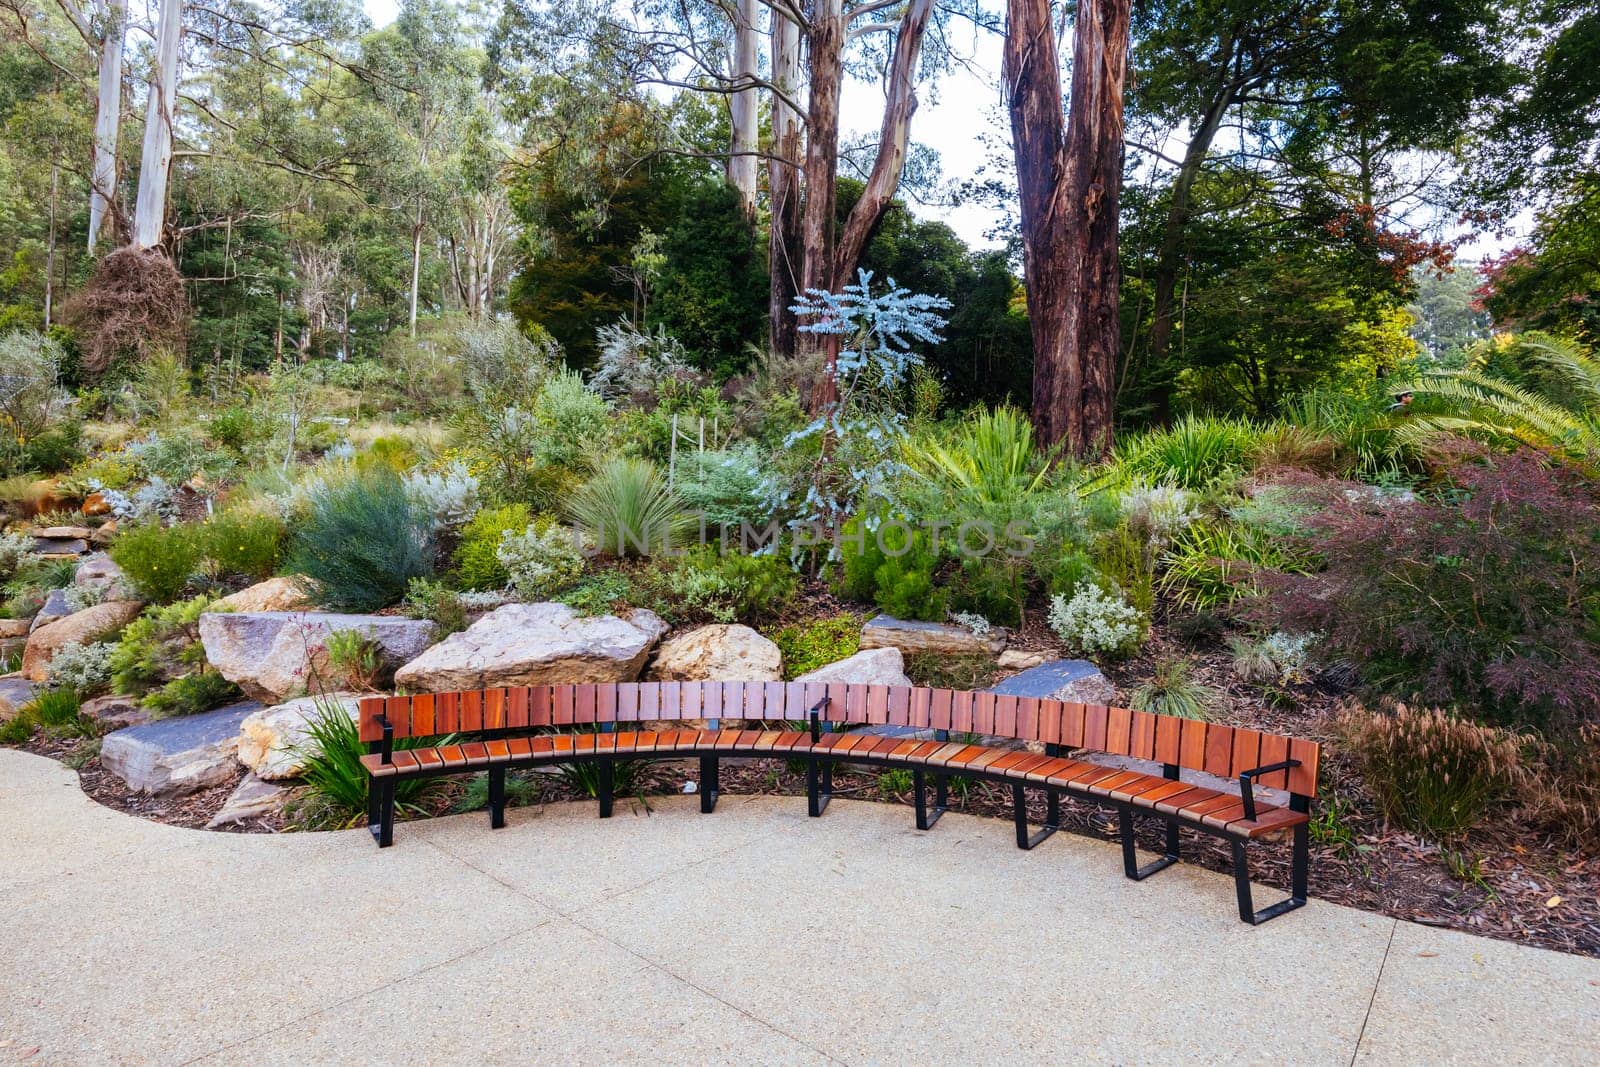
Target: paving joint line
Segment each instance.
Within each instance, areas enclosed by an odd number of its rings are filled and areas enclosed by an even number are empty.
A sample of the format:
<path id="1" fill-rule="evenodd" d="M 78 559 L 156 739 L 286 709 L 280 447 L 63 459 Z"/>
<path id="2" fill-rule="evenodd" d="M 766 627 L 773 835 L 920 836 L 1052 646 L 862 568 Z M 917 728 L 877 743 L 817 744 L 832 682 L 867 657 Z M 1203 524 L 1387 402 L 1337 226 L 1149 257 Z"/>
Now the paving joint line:
<path id="1" fill-rule="evenodd" d="M 1400 919 L 1393 919 L 1391 929 L 1383 955 L 1380 960 L 1372 991 L 1355 1044 L 1350 1061 L 1350 1067 L 1354 1067 L 1360 1053 L 1365 1034 L 1381 984 L 1386 966 L 1398 928 Z"/>

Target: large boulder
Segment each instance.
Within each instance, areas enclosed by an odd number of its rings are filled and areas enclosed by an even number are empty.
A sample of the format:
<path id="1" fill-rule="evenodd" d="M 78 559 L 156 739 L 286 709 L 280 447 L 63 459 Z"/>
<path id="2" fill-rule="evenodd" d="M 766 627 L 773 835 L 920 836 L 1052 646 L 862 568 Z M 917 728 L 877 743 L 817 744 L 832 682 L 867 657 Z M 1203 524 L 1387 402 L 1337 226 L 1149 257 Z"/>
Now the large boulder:
<path id="1" fill-rule="evenodd" d="M 217 612 L 225 611 L 239 613 L 297 611 L 309 608 L 311 603 L 302 583 L 293 577 L 279 577 L 271 578 L 220 599 L 211 606 Z"/>
<path id="2" fill-rule="evenodd" d="M 252 701 L 200 714 L 159 720 L 110 733 L 102 739 L 100 758 L 102 766 L 136 792 L 165 796 L 183 795 L 224 783 L 239 772 L 235 756 L 239 746 L 241 722 L 262 706 Z"/>
<path id="3" fill-rule="evenodd" d="M 255 711 L 241 722 L 237 760 L 261 779 L 275 781 L 298 777 L 305 769 L 300 749 L 308 739 L 310 723 L 319 713 L 319 697 L 302 697 L 285 703 Z M 327 706 L 342 708 L 354 723 L 358 716 L 357 694 L 339 693 L 320 698 Z"/>
<path id="4" fill-rule="evenodd" d="M 287 612 L 203 613 L 198 624 L 207 662 L 254 699 L 275 704 L 311 692 L 315 688 L 336 689 L 349 687 L 350 679 L 335 677 L 328 663 L 327 640 L 335 632 L 356 631 L 375 644 L 378 655 L 378 672 L 372 683 L 384 685 L 397 667 L 420 654 L 433 640 L 433 626 L 429 621 L 390 616 Z"/>
<path id="5" fill-rule="evenodd" d="M 4 640 L 20 638 L 25 638 L 31 629 L 31 620 L 24 618 L 17 619 L 9 618 L 0 618 L 0 640 Z"/>
<path id="6" fill-rule="evenodd" d="M 39 689 L 35 684 L 17 675 L 7 675 L 0 678 L 0 723 L 8 722 L 16 716 L 20 709 L 31 701 Z"/>
<path id="7" fill-rule="evenodd" d="M 800 682 L 818 682 L 907 686 L 912 684 L 904 671 L 904 656 L 898 648 L 887 647 L 859 651 L 853 655 L 799 676 L 794 680 Z"/>
<path id="8" fill-rule="evenodd" d="M 995 693 L 1089 704 L 1110 705 L 1115 703 L 1115 689 L 1094 664 L 1080 659 L 1052 661 L 1021 672 L 1002 681 L 988 690 Z"/>
<path id="9" fill-rule="evenodd" d="M 748 626 L 719 624 L 704 626 L 675 636 L 662 644 L 649 670 L 648 679 L 658 681 L 779 681 L 783 678 L 781 652 L 777 645 Z"/>
<path id="10" fill-rule="evenodd" d="M 452 635 L 397 671 L 395 685 L 415 691 L 441 691 L 520 685 L 622 682 L 636 680 L 653 647 L 668 628 L 654 612 L 635 610 L 627 620 L 613 615 L 583 616 L 567 605 L 556 603 L 508 604 L 491 612 L 464 631 Z"/>
<path id="11" fill-rule="evenodd" d="M 1006 641 L 1001 630 L 992 631 L 988 636 L 981 636 L 966 627 L 939 623 L 903 620 L 881 613 L 867 622 L 862 629 L 860 649 L 896 647 L 906 654 L 930 652 L 942 655 L 995 655 L 1005 648 Z"/>
<path id="12" fill-rule="evenodd" d="M 139 615 L 143 605 L 136 601 L 111 601 L 95 605 L 35 629 L 30 633 L 24 653 L 21 674 L 31 681 L 46 681 L 50 663 L 60 649 L 69 644 L 87 645 L 115 633 Z"/>

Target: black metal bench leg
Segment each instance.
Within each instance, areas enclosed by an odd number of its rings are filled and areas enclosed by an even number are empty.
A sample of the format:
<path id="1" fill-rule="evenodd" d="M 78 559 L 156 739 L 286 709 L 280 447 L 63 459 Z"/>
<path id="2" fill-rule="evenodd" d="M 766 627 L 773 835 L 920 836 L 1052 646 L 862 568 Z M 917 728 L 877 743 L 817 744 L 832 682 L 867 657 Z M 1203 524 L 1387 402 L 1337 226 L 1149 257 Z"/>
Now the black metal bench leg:
<path id="1" fill-rule="evenodd" d="M 382 793 L 383 789 L 381 780 L 377 777 L 370 777 L 368 787 L 368 828 L 375 841 L 380 841 L 381 829 Z"/>
<path id="2" fill-rule="evenodd" d="M 719 757 L 700 757 L 700 779 L 698 785 L 700 796 L 700 809 L 702 813 L 711 813 L 715 808 L 720 792 Z"/>
<path id="3" fill-rule="evenodd" d="M 1137 865 L 1133 816 L 1131 811 L 1119 810 L 1119 825 L 1126 877 L 1138 882 L 1170 866 L 1179 860 L 1179 828 L 1177 823 L 1169 820 L 1166 824 L 1166 851 L 1163 857 L 1143 867 Z"/>
<path id="4" fill-rule="evenodd" d="M 393 843 L 393 832 L 396 802 L 397 784 L 392 776 L 385 779 L 381 792 L 378 841 L 379 847 L 390 847 Z"/>
<path id="5" fill-rule="evenodd" d="M 491 830 L 505 827 L 506 779 L 506 767 L 498 766 L 488 769 L 488 804 Z"/>
<path id="6" fill-rule="evenodd" d="M 1308 889 L 1309 836 L 1307 824 L 1301 824 L 1293 830 L 1291 886 L 1291 896 L 1256 912 L 1253 907 L 1245 840 L 1235 840 L 1231 842 L 1238 905 L 1241 921 L 1257 926 L 1306 904 Z"/>
<path id="7" fill-rule="evenodd" d="M 808 816 L 813 817 L 820 817 L 831 799 L 833 790 L 832 779 L 832 763 L 812 758 L 807 760 L 807 782 Z"/>
<path id="8" fill-rule="evenodd" d="M 597 796 L 599 807 L 599 817 L 604 819 L 612 816 L 614 799 L 613 795 L 614 783 L 613 760 L 608 758 L 597 760 Z"/>
<path id="9" fill-rule="evenodd" d="M 936 776 L 935 795 L 935 802 L 930 811 L 927 800 L 926 775 L 922 769 L 913 769 L 916 822 L 917 830 L 928 831 L 947 809 L 945 786 L 943 776 Z"/>
<path id="10" fill-rule="evenodd" d="M 1048 807 L 1046 824 L 1039 830 L 1030 834 L 1026 808 L 1026 789 L 1023 783 L 1013 783 L 1012 788 L 1016 841 L 1019 849 L 1030 850 L 1054 833 L 1059 827 L 1059 806 L 1057 794 L 1053 791 L 1047 791 L 1047 799 Z"/>

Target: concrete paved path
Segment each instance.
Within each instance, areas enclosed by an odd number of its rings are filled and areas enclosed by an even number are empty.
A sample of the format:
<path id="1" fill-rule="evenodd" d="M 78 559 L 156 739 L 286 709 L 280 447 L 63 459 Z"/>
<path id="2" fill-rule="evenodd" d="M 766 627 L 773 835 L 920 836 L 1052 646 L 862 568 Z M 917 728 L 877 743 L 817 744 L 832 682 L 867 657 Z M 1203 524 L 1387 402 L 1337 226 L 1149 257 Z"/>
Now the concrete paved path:
<path id="1" fill-rule="evenodd" d="M 1425 928 L 1321 902 L 1255 930 L 1237 922 L 1229 878 L 1181 866 L 1139 885 L 1124 880 L 1115 847 L 1062 833 L 1028 854 L 1014 848 L 1009 824 L 948 814 L 930 834 L 916 833 L 906 809 L 837 801 L 819 823 L 794 799 L 724 797 L 715 816 L 699 816 L 690 797 L 655 803 L 653 815 L 626 802 L 604 823 L 586 805 L 512 811 L 510 827 L 491 833 L 480 815 L 398 826 L 396 847 L 379 853 L 364 832 L 242 837 L 162 827 L 99 807 L 80 792 L 74 773 L 41 757 L 0 749 L 0 1063 L 683 1063 L 1385 1063 L 1600 1063 L 1600 962 Z"/>

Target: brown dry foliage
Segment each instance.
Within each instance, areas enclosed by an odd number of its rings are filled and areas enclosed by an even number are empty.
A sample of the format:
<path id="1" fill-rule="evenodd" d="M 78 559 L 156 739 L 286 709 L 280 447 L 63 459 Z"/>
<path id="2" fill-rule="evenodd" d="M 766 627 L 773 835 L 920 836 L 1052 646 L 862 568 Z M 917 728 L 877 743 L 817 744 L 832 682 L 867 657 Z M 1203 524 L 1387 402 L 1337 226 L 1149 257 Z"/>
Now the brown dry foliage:
<path id="1" fill-rule="evenodd" d="M 188 329 L 189 308 L 181 277 L 172 261 L 157 249 L 137 250 L 124 246 L 101 259 L 84 288 L 68 303 L 64 314 L 78 334 L 84 372 L 93 377 L 103 373 L 119 355 L 134 351 L 141 357 L 158 348 L 179 348 Z"/>
<path id="2" fill-rule="evenodd" d="M 1600 854 L 1600 724 L 1583 726 L 1576 737 L 1539 745 L 1537 769 L 1525 776 L 1520 793 L 1523 802 L 1521 814 L 1530 824 L 1590 854 Z"/>

